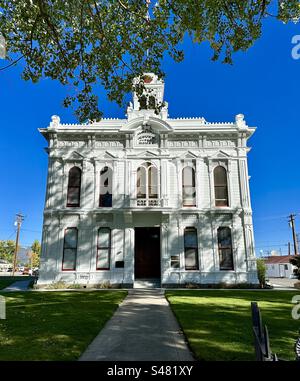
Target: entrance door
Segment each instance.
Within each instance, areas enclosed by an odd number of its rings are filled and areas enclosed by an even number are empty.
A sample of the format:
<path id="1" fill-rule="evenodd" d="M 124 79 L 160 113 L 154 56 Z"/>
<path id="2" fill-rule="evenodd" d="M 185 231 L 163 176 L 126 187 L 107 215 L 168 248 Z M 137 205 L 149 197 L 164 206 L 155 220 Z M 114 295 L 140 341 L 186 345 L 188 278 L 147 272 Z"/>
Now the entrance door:
<path id="1" fill-rule="evenodd" d="M 152 227 L 142 228 L 138 227 L 140 228 L 135 228 L 135 279 L 160 278 L 160 228 Z"/>

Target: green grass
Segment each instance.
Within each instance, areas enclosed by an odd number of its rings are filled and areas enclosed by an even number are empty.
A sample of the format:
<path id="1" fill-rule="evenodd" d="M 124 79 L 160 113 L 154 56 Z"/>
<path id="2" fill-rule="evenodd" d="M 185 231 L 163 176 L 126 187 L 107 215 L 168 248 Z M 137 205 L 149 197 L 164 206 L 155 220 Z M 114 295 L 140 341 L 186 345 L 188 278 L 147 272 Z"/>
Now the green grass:
<path id="1" fill-rule="evenodd" d="M 294 347 L 300 328 L 300 320 L 292 319 L 291 312 L 294 305 L 290 301 L 297 292 L 289 291 L 232 291 L 228 290 L 220 291 L 186 290 L 182 291 L 167 291 L 166 295 L 196 357 L 200 360 L 255 360 L 254 352 L 250 302 L 257 301 L 262 313 L 263 323 L 268 326 L 271 348 L 281 359 L 295 360 Z"/>
<path id="2" fill-rule="evenodd" d="M 13 283 L 17 281 L 23 280 L 24 281 L 32 278 L 33 277 L 23 276 L 0 276 L 0 290 L 1 290 L 9 286 Z"/>
<path id="3" fill-rule="evenodd" d="M 6 320 L 0 320 L 0 360 L 76 360 L 99 332 L 106 322 L 113 314 L 119 304 L 126 295 L 126 291 L 91 291 L 89 292 L 26 292 L 2 293 L 6 300 L 7 309 Z"/>

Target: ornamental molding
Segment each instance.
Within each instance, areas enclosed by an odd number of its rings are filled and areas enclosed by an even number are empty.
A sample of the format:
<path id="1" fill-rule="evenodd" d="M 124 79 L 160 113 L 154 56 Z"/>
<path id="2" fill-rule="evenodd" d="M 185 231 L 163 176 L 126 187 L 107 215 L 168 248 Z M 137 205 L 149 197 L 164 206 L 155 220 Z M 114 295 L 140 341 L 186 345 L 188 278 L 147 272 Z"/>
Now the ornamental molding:
<path id="1" fill-rule="evenodd" d="M 152 128 L 149 124 L 146 124 L 142 126 L 141 131 L 139 131 L 136 135 L 136 144 L 139 145 L 157 145 L 159 141 L 159 137 L 158 135 Z"/>

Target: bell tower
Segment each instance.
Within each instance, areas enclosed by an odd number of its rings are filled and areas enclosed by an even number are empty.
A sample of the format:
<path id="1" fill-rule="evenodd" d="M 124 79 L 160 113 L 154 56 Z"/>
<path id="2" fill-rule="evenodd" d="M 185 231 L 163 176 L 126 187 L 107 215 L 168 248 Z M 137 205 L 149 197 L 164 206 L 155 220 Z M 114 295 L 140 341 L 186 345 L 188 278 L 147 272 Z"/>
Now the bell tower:
<path id="1" fill-rule="evenodd" d="M 135 90 L 133 93 L 133 105 L 131 101 L 127 110 L 128 120 L 144 115 L 155 116 L 164 120 L 166 120 L 168 116 L 168 106 L 167 102 L 164 102 L 164 81 L 158 78 L 158 76 L 152 73 L 144 73 L 140 78 L 136 78 L 133 83 L 134 86 L 139 86 L 140 84 L 144 86 L 143 93 L 139 96 Z"/>

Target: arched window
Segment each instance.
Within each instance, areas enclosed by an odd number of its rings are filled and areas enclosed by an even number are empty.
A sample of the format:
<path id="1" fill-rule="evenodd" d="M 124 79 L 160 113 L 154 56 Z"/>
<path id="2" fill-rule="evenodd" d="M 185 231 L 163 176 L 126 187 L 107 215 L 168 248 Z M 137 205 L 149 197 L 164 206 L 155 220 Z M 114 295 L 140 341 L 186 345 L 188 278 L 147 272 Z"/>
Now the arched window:
<path id="1" fill-rule="evenodd" d="M 219 227 L 217 232 L 218 240 L 219 261 L 220 263 L 220 270 L 234 270 L 233 259 L 232 242 L 231 233 L 231 229 L 228 227 Z"/>
<path id="2" fill-rule="evenodd" d="M 215 206 L 228 206 L 228 197 L 227 176 L 227 172 L 225 168 L 221 166 L 217 166 L 214 170 L 214 179 L 215 199 Z"/>
<path id="3" fill-rule="evenodd" d="M 98 230 L 97 247 L 97 254 L 96 269 L 99 270 L 109 270 L 110 268 L 110 263 L 111 241 L 111 232 L 110 228 L 101 228 Z"/>
<path id="4" fill-rule="evenodd" d="M 106 166 L 100 172 L 100 192 L 99 203 L 99 207 L 112 207 L 112 169 Z"/>
<path id="5" fill-rule="evenodd" d="M 158 198 L 158 172 L 157 168 L 153 165 L 148 162 L 142 164 L 137 170 L 137 198 L 150 198 L 154 199 Z"/>
<path id="6" fill-rule="evenodd" d="M 193 168 L 188 166 L 182 169 L 182 190 L 183 206 L 196 206 L 196 198 L 195 177 L 195 172 Z"/>
<path id="7" fill-rule="evenodd" d="M 68 179 L 67 200 L 67 207 L 79 207 L 80 205 L 80 200 L 81 180 L 81 169 L 75 166 L 70 169 Z"/>

